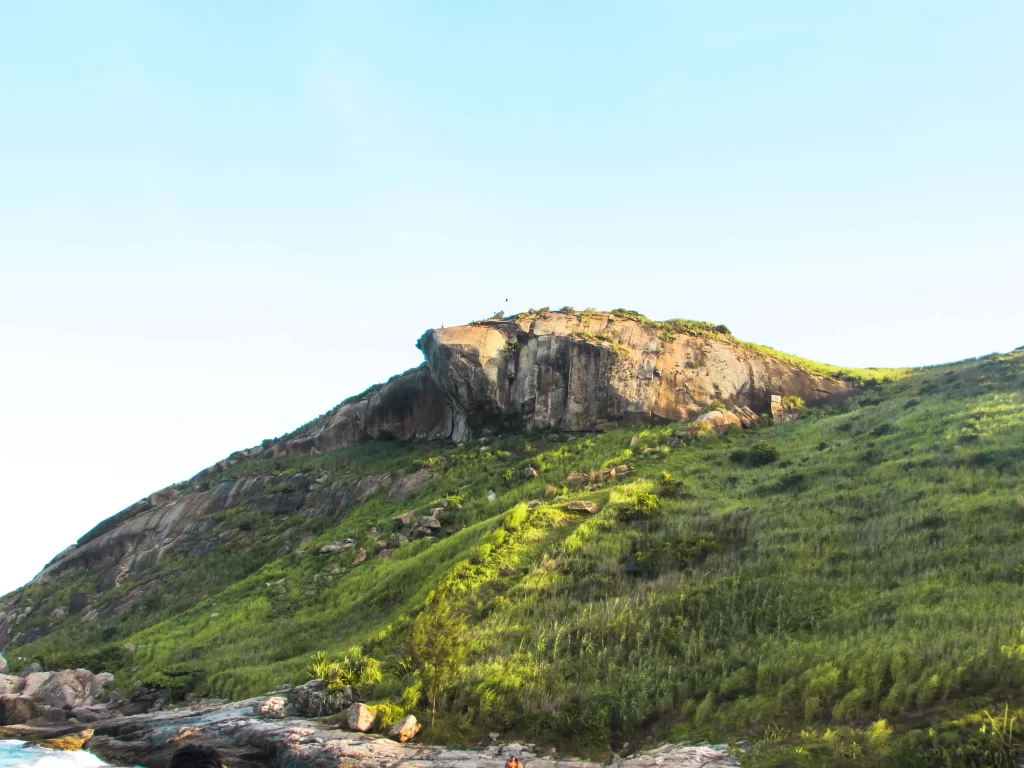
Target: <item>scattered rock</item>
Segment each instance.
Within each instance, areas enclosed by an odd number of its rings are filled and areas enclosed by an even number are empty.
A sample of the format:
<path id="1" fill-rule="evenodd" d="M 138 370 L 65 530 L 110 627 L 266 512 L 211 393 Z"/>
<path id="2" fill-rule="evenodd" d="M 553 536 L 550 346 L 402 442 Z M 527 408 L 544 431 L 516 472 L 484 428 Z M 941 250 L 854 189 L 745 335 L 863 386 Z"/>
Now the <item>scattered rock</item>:
<path id="1" fill-rule="evenodd" d="M 288 701 L 284 697 L 278 696 L 274 696 L 257 706 L 257 712 L 261 715 L 273 719 L 281 719 L 285 718 L 287 713 Z"/>
<path id="2" fill-rule="evenodd" d="M 581 512 L 589 514 L 593 514 L 598 511 L 598 507 L 596 503 L 585 501 L 578 501 L 572 501 L 568 503 L 567 508 L 570 511 Z"/>
<path id="3" fill-rule="evenodd" d="M 383 550 L 383 549 L 387 548 L 388 544 L 386 540 L 382 539 L 378 539 L 375 543 L 375 547 L 379 550 Z"/>
<path id="4" fill-rule="evenodd" d="M 639 443 L 639 437 L 635 435 L 631 438 L 630 445 L 630 447 L 636 447 Z"/>
<path id="5" fill-rule="evenodd" d="M 615 467 L 615 471 L 617 475 L 623 475 L 628 473 L 632 470 L 628 465 L 622 464 Z"/>
<path id="6" fill-rule="evenodd" d="M 130 654 L 134 654 L 137 650 L 136 644 L 130 643 L 125 643 L 124 648 L 126 652 Z"/>
<path id="7" fill-rule="evenodd" d="M 407 715 L 390 729 L 388 733 L 389 737 L 403 743 L 409 741 L 417 735 L 421 727 L 414 715 Z"/>
<path id="8" fill-rule="evenodd" d="M 381 490 L 391 485 L 391 477 L 389 473 L 364 476 L 357 482 L 350 495 L 350 504 L 354 506 L 362 503 Z"/>
<path id="9" fill-rule="evenodd" d="M 541 505 L 543 501 L 536 499 L 527 502 L 527 509 L 534 509 Z"/>
<path id="10" fill-rule="evenodd" d="M 493 490 L 489 490 L 487 494 L 487 502 L 495 502 L 497 499 L 497 495 Z"/>
<path id="11" fill-rule="evenodd" d="M 616 479 L 616 471 L 613 467 L 613 469 L 603 470 L 601 476 L 602 481 L 608 481 Z"/>
<path id="12" fill-rule="evenodd" d="M 523 472 L 524 479 L 533 479 L 539 477 L 540 473 L 536 469 L 532 467 L 526 467 Z"/>
<path id="13" fill-rule="evenodd" d="M 352 562 L 353 565 L 357 565 L 361 564 L 366 561 L 367 557 L 367 553 L 365 549 L 361 549 L 355 556 Z"/>
<path id="14" fill-rule="evenodd" d="M 394 549 L 382 549 L 378 555 L 378 559 L 390 559 L 394 553 Z"/>
<path id="15" fill-rule="evenodd" d="M 369 732 L 372 728 L 375 718 L 375 714 L 369 707 L 362 703 L 356 703 L 351 705 L 348 711 L 347 720 L 349 730 L 365 733 Z"/>
<path id="16" fill-rule="evenodd" d="M 391 519 L 402 526 L 406 526 L 410 525 L 418 510 L 410 510 L 410 511 L 394 516 Z"/>
<path id="17" fill-rule="evenodd" d="M 336 541 L 322 547 L 319 550 L 321 554 L 334 554 L 343 552 L 348 550 L 354 548 L 355 544 L 351 541 L 341 542 Z"/>
<path id="18" fill-rule="evenodd" d="M 580 472 L 574 471 L 569 474 L 567 478 L 567 483 L 571 485 L 578 484 L 585 482 L 588 478 L 585 474 Z"/>

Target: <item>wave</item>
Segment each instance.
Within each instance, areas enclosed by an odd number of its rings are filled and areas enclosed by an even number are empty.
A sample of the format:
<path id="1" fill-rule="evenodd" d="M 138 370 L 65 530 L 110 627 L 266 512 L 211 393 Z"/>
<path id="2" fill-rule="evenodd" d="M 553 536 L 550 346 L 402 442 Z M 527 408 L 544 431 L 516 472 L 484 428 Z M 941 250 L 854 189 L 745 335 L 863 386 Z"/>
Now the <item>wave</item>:
<path id="1" fill-rule="evenodd" d="M 0 740 L 0 768 L 94 768 L 107 765 L 96 756 L 88 752 L 61 752 L 28 745 L 21 741 L 7 740 Z"/>

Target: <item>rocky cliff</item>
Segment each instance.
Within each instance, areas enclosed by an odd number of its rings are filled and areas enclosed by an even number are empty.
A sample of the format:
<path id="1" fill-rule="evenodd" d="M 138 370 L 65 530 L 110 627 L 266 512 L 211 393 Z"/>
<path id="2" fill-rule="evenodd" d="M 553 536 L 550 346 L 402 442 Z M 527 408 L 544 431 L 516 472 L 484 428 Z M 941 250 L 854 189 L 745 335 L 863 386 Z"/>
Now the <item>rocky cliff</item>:
<path id="1" fill-rule="evenodd" d="M 562 311 L 535 313 L 428 331 L 417 342 L 426 359 L 425 364 L 345 402 L 324 416 L 269 447 L 271 455 L 298 455 L 348 446 L 367 438 L 450 439 L 456 442 L 502 432 L 527 432 L 546 429 L 574 432 L 611 429 L 626 424 L 685 420 L 701 413 L 715 400 L 767 413 L 771 394 L 794 395 L 811 405 L 846 395 L 854 387 L 848 382 L 812 374 L 795 365 L 748 348 L 719 326 L 705 328 L 700 324 L 654 323 L 628 313 Z"/>
<path id="2" fill-rule="evenodd" d="M 855 388 L 850 382 L 813 374 L 796 365 L 745 346 L 723 327 L 683 322 L 655 323 L 628 312 L 566 311 L 529 313 L 429 331 L 418 340 L 426 363 L 348 400 L 291 434 L 236 453 L 185 482 L 159 491 L 106 520 L 56 557 L 31 584 L 47 596 L 41 602 L 16 593 L 0 601 L 0 649 L 43 637 L 67 616 L 81 616 L 89 622 L 113 621 L 159 588 L 165 574 L 154 566 L 169 555 L 179 559 L 219 562 L 217 554 L 246 550 L 248 567 L 210 571 L 211 583 L 229 583 L 263 562 L 273 561 L 304 545 L 319 519 L 335 523 L 349 510 L 385 489 L 389 500 L 404 500 L 432 481 L 430 470 L 337 475 L 296 473 L 281 479 L 278 466 L 231 476 L 243 462 L 248 467 L 293 457 L 311 457 L 374 439 L 464 442 L 472 438 L 503 433 L 603 431 L 631 424 L 683 421 L 707 411 L 713 401 L 760 414 L 769 413 L 771 395 L 797 396 L 810 405 L 843 397 Z M 262 516 L 258 541 L 239 513 Z M 57 586 L 68 595 L 53 598 Z"/>

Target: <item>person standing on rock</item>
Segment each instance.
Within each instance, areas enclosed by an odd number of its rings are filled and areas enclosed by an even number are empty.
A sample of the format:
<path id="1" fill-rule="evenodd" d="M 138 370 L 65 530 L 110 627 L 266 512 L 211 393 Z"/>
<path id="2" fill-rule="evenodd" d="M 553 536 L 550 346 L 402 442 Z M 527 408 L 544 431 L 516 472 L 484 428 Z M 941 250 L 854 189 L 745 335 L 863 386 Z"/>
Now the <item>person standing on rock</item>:
<path id="1" fill-rule="evenodd" d="M 504 768 L 523 768 L 523 765 L 517 756 L 511 756 L 506 762 Z"/>
<path id="2" fill-rule="evenodd" d="M 198 745 L 188 745 L 175 752 L 170 761 L 169 768 L 224 768 L 223 760 L 219 752 L 213 747 Z"/>

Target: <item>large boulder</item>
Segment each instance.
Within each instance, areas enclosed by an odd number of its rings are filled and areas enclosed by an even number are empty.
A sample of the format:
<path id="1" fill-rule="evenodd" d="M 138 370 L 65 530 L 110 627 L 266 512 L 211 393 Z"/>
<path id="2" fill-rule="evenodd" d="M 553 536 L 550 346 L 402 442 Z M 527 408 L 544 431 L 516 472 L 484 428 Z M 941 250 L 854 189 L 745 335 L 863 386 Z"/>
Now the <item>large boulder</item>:
<path id="1" fill-rule="evenodd" d="M 328 692 L 323 680 L 317 679 L 291 689 L 288 694 L 291 703 L 299 715 L 306 717 L 325 717 L 346 711 L 352 702 L 351 688 L 347 688 L 342 692 Z"/>
<path id="2" fill-rule="evenodd" d="M 62 709 L 71 709 L 92 704 L 93 694 L 102 692 L 102 687 L 98 684 L 94 675 L 86 670 L 67 670 L 51 673 L 47 679 L 30 693 L 28 684 L 26 685 L 25 694 L 41 705 Z"/>
<path id="3" fill-rule="evenodd" d="M 37 711 L 35 717 L 28 721 L 28 725 L 37 726 L 62 725 L 67 722 L 70 716 L 70 712 L 63 708 L 46 705 L 41 705 L 37 703 L 36 707 Z"/>
<path id="4" fill-rule="evenodd" d="M 23 675 L 25 683 L 22 693 L 25 697 L 33 698 L 35 695 L 54 673 L 50 672 L 33 671 Z"/>
<path id="5" fill-rule="evenodd" d="M 712 433 L 721 433 L 731 426 L 742 427 L 744 423 L 736 413 L 724 410 L 712 410 L 694 419 L 689 428 L 690 433 L 698 437 Z"/>
<path id="6" fill-rule="evenodd" d="M 38 716 L 38 706 L 28 697 L 11 694 L 6 695 L 0 695 L 0 725 L 18 725 L 27 723 Z"/>
<path id="7" fill-rule="evenodd" d="M 414 715 L 408 715 L 393 726 L 388 733 L 389 737 L 400 742 L 407 742 L 416 736 L 419 732 L 421 727 Z"/>
<path id="8" fill-rule="evenodd" d="M 570 511 L 581 512 L 588 514 L 593 514 L 598 511 L 598 507 L 596 503 L 587 501 L 577 500 L 568 503 L 566 508 Z"/>
<path id="9" fill-rule="evenodd" d="M 19 677 L 4 674 L 0 674 L 0 695 L 14 694 L 15 695 L 19 694 L 24 690 L 25 680 Z"/>
<path id="10" fill-rule="evenodd" d="M 391 487 L 388 494 L 389 499 L 394 500 L 404 500 L 415 494 L 434 478 L 433 473 L 427 470 L 420 470 L 406 475 L 398 479 Z"/>
<path id="11" fill-rule="evenodd" d="M 375 719 L 375 713 L 366 705 L 362 703 L 353 703 L 349 709 L 347 719 L 349 730 L 364 733 L 368 732 L 372 729 Z"/>

